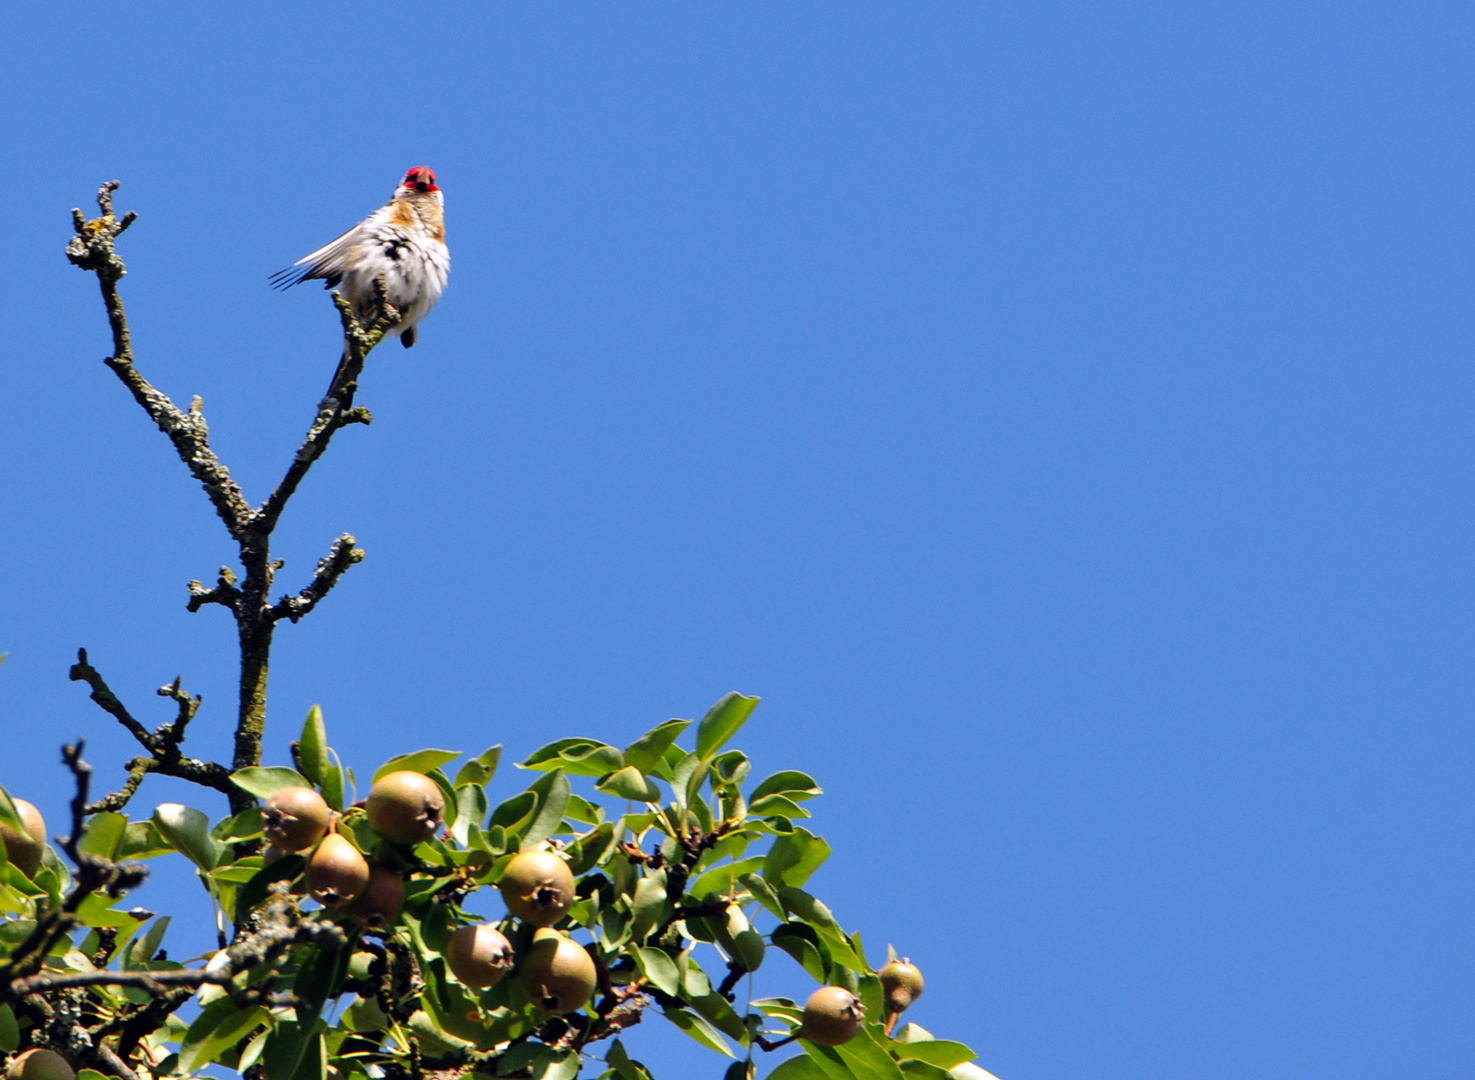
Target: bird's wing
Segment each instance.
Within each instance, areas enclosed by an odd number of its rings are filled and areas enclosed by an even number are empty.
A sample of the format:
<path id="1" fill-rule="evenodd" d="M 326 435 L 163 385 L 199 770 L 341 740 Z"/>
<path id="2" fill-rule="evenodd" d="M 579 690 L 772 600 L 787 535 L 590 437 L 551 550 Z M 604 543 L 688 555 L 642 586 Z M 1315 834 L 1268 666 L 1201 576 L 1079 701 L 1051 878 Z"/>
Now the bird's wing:
<path id="1" fill-rule="evenodd" d="M 328 244 L 308 255 L 291 266 L 271 276 L 269 280 L 272 287 L 282 290 L 307 280 L 325 279 L 327 288 L 334 288 L 340 283 L 352 248 L 361 236 L 365 227 L 373 217 L 349 230 Z"/>

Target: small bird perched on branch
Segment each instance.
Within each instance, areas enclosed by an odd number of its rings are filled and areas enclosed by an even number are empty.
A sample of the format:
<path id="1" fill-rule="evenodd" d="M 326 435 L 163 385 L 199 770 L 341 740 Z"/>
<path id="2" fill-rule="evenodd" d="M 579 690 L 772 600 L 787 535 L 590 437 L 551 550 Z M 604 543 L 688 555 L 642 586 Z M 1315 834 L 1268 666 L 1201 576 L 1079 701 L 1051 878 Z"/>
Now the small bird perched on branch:
<path id="1" fill-rule="evenodd" d="M 384 281 L 385 299 L 399 311 L 400 321 L 386 332 L 385 337 L 398 337 L 406 349 L 417 341 L 417 325 L 437 303 L 447 283 L 450 257 L 444 239 L 444 201 L 433 171 L 424 166 L 410 169 L 388 203 L 335 240 L 271 277 L 271 285 L 281 290 L 307 280 L 325 279 L 327 289 L 340 287 L 360 322 L 366 324 L 377 316 L 375 286 L 376 278 Z"/>

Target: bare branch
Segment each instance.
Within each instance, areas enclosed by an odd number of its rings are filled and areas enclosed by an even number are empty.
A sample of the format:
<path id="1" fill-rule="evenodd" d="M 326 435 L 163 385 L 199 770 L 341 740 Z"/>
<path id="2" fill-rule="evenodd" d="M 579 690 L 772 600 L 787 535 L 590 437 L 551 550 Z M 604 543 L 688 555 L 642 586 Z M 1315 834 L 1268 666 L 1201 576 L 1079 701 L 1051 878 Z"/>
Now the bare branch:
<path id="1" fill-rule="evenodd" d="M 120 810 L 137 790 L 145 776 L 150 772 L 181 778 L 222 793 L 235 802 L 242 795 L 230 779 L 231 771 L 220 764 L 184 757 L 179 748 L 185 738 L 186 727 L 198 708 L 201 699 L 183 691 L 179 680 L 159 690 L 160 695 L 173 698 L 178 702 L 179 710 L 175 720 L 149 733 L 127 710 L 88 661 L 86 649 L 79 649 L 78 662 L 70 670 L 71 681 L 86 681 L 92 690 L 91 698 L 120 722 L 148 752 L 149 756 L 134 758 L 128 765 L 129 778 L 122 789 L 87 807 L 89 813 Z"/>
<path id="2" fill-rule="evenodd" d="M 310 612 L 316 605 L 336 584 L 349 567 L 363 561 L 364 551 L 354 547 L 356 540 L 353 535 L 345 533 L 335 540 L 328 556 L 318 562 L 312 582 L 300 591 L 296 597 L 284 596 L 269 610 L 269 616 L 273 619 L 287 618 L 294 623 Z"/>
<path id="3" fill-rule="evenodd" d="M 317 569 L 313 581 L 296 596 L 270 602 L 273 577 L 281 562 L 271 559 L 270 538 L 288 502 L 336 432 L 349 424 L 371 423 L 372 415 L 352 401 L 368 354 L 400 320 L 400 313 L 388 302 L 384 280 L 375 282 L 376 315 L 362 326 L 341 294 L 332 294 L 345 332 L 342 358 L 310 428 L 281 481 L 260 508 L 254 508 L 211 447 L 199 396 L 184 412 L 136 370 L 126 312 L 117 288 L 127 269 L 115 249 L 115 240 L 136 219 L 131 213 L 118 221 L 112 210 L 117 181 L 104 184 L 97 195 L 102 216 L 88 221 L 80 210 L 73 210 L 74 235 L 66 254 L 73 264 L 97 275 L 113 335 L 113 355 L 105 361 L 174 445 L 177 454 L 200 483 L 239 549 L 244 578 L 239 582 L 226 567 L 213 587 L 190 581 L 188 611 L 213 603 L 229 608 L 238 626 L 241 666 L 232 769 L 260 765 L 271 645 L 275 624 L 283 618 L 296 622 L 329 593 L 348 566 L 362 558 L 362 553 L 340 540 Z M 183 722 L 149 736 L 115 700 L 98 697 L 98 679 L 93 694 L 148 749 L 151 760 L 132 762 L 128 784 L 97 805 L 113 809 L 125 804 L 148 771 L 180 775 L 226 792 L 236 813 L 253 804 L 253 798 L 230 785 L 223 768 L 181 758 L 176 749 L 183 736 Z M 86 678 L 85 663 L 73 676 Z"/>
<path id="4" fill-rule="evenodd" d="M 266 914 L 262 928 L 242 937 L 234 944 L 218 953 L 203 968 L 167 971 L 140 971 L 42 972 L 11 980 L 9 991 L 17 997 L 66 989 L 94 986 L 123 986 L 139 988 L 153 996 L 161 996 L 176 988 L 216 985 L 229 988 L 232 998 L 242 994 L 271 1003 L 289 1004 L 295 999 L 248 990 L 239 992 L 232 984 L 234 977 L 242 972 L 279 961 L 293 945 L 304 943 L 342 943 L 347 940 L 344 930 L 332 922 L 301 918 L 293 906 L 284 899 L 285 882 Z M 256 982 L 270 981 L 270 971 L 262 973 Z"/>
<path id="5" fill-rule="evenodd" d="M 259 511 L 255 524 L 269 534 L 274 528 L 287 503 L 313 464 L 326 449 L 332 437 L 339 429 L 352 423 L 368 423 L 372 418 L 366 410 L 353 408 L 353 399 L 357 389 L 357 381 L 369 353 L 382 339 L 385 333 L 400 321 L 400 314 L 385 298 L 385 283 L 380 279 L 374 284 L 379 315 L 369 327 L 361 326 L 353 314 L 351 305 L 336 290 L 332 295 L 344 329 L 344 354 L 327 394 L 319 404 L 317 415 L 285 476 Z"/>
<path id="6" fill-rule="evenodd" d="M 69 670 L 70 681 L 86 681 L 91 689 L 90 698 L 107 712 L 112 715 L 150 752 L 155 751 L 156 741 L 139 722 L 135 720 L 110 689 L 97 671 L 90 665 L 85 648 L 78 650 L 78 662 Z"/>
<path id="7" fill-rule="evenodd" d="M 223 605 L 235 613 L 242 593 L 236 587 L 236 576 L 227 566 L 221 566 L 216 586 L 206 589 L 199 580 L 192 580 L 187 584 L 191 598 L 187 605 L 187 610 L 194 614 L 204 605 L 213 603 Z"/>
<path id="8" fill-rule="evenodd" d="M 240 489 L 208 444 L 208 426 L 201 411 L 201 400 L 196 397 L 187 413 L 179 409 L 166 395 L 156 389 L 135 369 L 126 314 L 116 283 L 127 273 L 125 265 L 114 249 L 114 241 L 137 217 L 131 212 L 118 222 L 113 216 L 112 193 L 120 184 L 112 180 L 99 189 L 98 200 L 102 216 L 88 222 L 80 210 L 73 209 L 74 236 L 65 250 L 70 261 L 80 268 L 97 274 L 113 335 L 113 355 L 105 361 L 174 445 L 178 455 L 203 487 L 232 536 L 238 538 L 251 517 L 251 508 Z"/>
<path id="9" fill-rule="evenodd" d="M 153 771 L 154 758 L 140 756 L 133 759 L 127 764 L 128 778 L 123 787 L 105 796 L 87 807 L 88 813 L 115 812 L 125 807 L 149 772 Z"/>
<path id="10" fill-rule="evenodd" d="M 178 704 L 178 714 L 173 722 L 159 727 L 155 733 L 155 737 L 166 743 L 177 745 L 184 740 L 185 728 L 195 715 L 202 701 L 202 696 L 193 696 L 182 690 L 182 677 L 177 676 L 173 683 L 160 687 L 157 692 L 159 696 L 173 698 Z"/>

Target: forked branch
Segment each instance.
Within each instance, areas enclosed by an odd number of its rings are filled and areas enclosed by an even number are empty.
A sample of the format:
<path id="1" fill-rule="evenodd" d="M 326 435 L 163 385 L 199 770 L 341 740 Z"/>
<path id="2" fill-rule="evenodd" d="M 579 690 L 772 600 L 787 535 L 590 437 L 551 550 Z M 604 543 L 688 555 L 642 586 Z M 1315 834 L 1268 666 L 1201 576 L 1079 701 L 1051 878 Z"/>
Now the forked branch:
<path id="1" fill-rule="evenodd" d="M 97 275 L 113 336 L 113 353 L 105 361 L 173 444 L 177 454 L 202 486 L 239 550 L 244 580 L 223 567 L 213 588 L 191 580 L 188 611 L 214 603 L 230 610 L 237 624 L 242 667 L 232 769 L 259 765 L 265 721 L 266 685 L 274 624 L 280 620 L 299 621 L 328 594 L 348 568 L 364 558 L 351 535 L 339 536 L 306 587 L 273 603 L 269 596 L 280 561 L 271 558 L 270 538 L 293 493 L 342 427 L 373 420 L 367 409 L 353 404 L 367 355 L 400 320 L 399 312 L 386 300 L 383 280 L 376 283 L 377 311 L 371 323 L 360 325 L 347 301 L 335 292 L 332 299 L 340 314 L 344 336 L 343 354 L 329 389 L 284 476 L 261 507 L 253 507 L 211 447 L 201 399 L 194 396 L 188 411 L 179 408 L 136 369 L 126 312 L 117 287 L 127 270 L 115 249 L 115 242 L 137 216 L 115 217 L 112 198 L 119 182 L 110 180 L 97 192 L 101 216 L 89 221 L 80 210 L 73 210 L 74 233 L 66 252 L 72 264 Z M 129 783 L 94 806 L 113 810 L 127 802 L 149 771 L 181 776 L 228 793 L 237 813 L 253 800 L 229 784 L 224 767 L 185 759 L 177 753 L 188 717 L 151 734 L 133 719 L 82 657 L 72 676 L 92 684 L 94 699 L 130 731 L 149 753 L 129 763 Z"/>

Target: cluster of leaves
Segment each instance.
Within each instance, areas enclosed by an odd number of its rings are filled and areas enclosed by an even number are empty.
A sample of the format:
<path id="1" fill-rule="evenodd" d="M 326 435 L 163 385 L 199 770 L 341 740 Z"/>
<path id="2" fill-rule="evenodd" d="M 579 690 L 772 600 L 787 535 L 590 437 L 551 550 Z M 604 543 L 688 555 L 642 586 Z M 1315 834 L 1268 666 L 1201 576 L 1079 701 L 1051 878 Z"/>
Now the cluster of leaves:
<path id="1" fill-rule="evenodd" d="M 651 1080 L 620 1042 L 619 1034 L 652 1010 L 700 1044 L 732 1059 L 728 1080 L 753 1080 L 753 1050 L 797 1029 L 803 1005 L 788 997 L 751 998 L 752 978 L 777 949 L 786 955 L 779 985 L 800 976 L 850 989 L 865 1005 L 868 1024 L 850 1043 L 833 1049 L 799 1041 L 806 1053 L 777 1066 L 775 1080 L 940 1080 L 969 1074 L 972 1051 L 908 1025 L 896 1039 L 888 1036 L 882 990 L 857 933 L 847 933 L 805 884 L 830 853 L 827 843 L 799 824 L 820 788 L 807 774 L 786 770 L 748 787 L 750 762 L 740 750 L 724 749 L 757 705 L 757 699 L 729 693 L 696 726 L 693 750 L 677 743 L 693 721 L 668 720 L 622 750 L 590 738 L 560 739 L 519 765 L 542 774 L 524 790 L 493 807 L 486 792 L 501 757 L 498 745 L 446 772 L 460 753 L 431 748 L 391 759 L 374 776 L 409 770 L 431 777 L 445 795 L 446 832 L 412 848 L 396 847 L 374 833 L 355 797 L 356 779 L 329 747 L 321 713 L 315 707 L 293 749 L 296 768 L 258 767 L 234 773 L 235 784 L 260 799 L 293 784 L 314 787 L 340 816 L 338 831 L 374 863 L 398 869 L 406 887 L 403 909 L 390 925 L 370 929 L 298 895 L 305 858 L 294 853 L 264 866 L 259 807 L 213 822 L 201 810 L 166 802 L 141 822 L 108 811 L 88 816 L 78 850 L 99 860 L 147 859 L 173 852 L 188 858 L 215 904 L 220 952 L 201 968 L 186 969 L 162 950 L 169 917 L 124 908 L 125 900 L 101 891 L 74 905 L 76 932 L 52 945 L 41 976 L 117 972 L 119 978 L 58 992 L 93 1034 L 140 1027 L 129 1064 L 140 1077 L 186 1075 L 213 1064 L 274 1080 L 421 1077 L 426 1070 L 571 1080 L 589 1060 L 603 1061 L 603 1080 Z M 443 956 L 456 927 L 502 917 L 501 900 L 488 892 L 517 852 L 540 847 L 560 852 L 577 880 L 576 899 L 556 929 L 583 939 L 599 975 L 596 990 L 581 1010 L 553 1017 L 529 999 L 515 975 L 479 991 L 458 982 Z M 33 933 L 39 918 L 69 901 L 70 872 L 51 849 L 29 879 L 15 866 L 0 866 L 0 1001 L 12 949 Z M 0 1009 L 0 1049 L 29 1046 L 27 1012 L 14 994 Z M 498 923 L 521 961 L 534 932 L 508 915 Z M 277 944 L 241 960 L 241 946 L 278 925 Z M 207 979 L 213 968 L 215 981 L 172 991 L 192 971 Z M 174 1011 L 192 995 L 200 1007 L 188 1023 Z M 588 797 L 574 792 L 570 778 L 587 778 Z M 15 818 L 8 797 L 0 797 L 0 818 Z"/>

